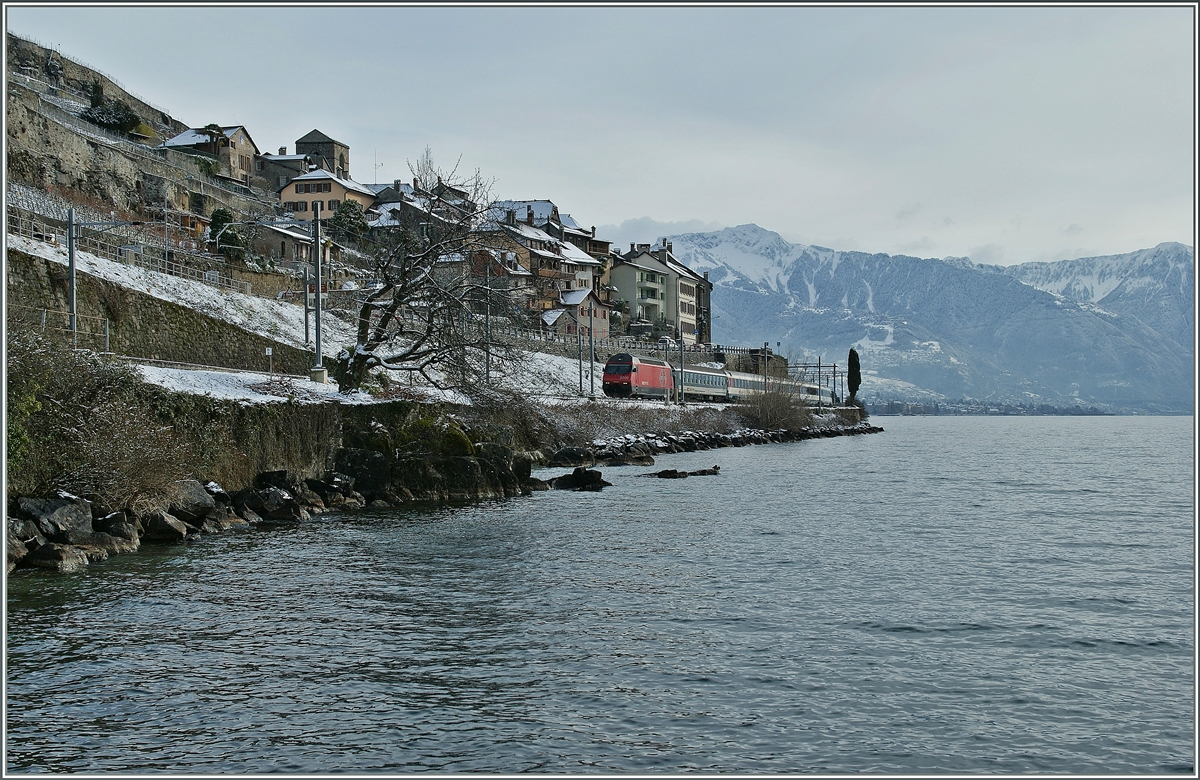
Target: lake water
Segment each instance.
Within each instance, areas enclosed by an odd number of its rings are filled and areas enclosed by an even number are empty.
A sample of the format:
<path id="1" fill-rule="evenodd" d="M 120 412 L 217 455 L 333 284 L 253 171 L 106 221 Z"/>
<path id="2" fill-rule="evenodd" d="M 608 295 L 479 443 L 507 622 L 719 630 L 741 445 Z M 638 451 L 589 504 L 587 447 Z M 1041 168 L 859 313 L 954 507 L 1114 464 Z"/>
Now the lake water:
<path id="1" fill-rule="evenodd" d="M 877 418 L 884 434 L 663 456 L 654 469 L 722 465 L 720 476 L 670 480 L 638 478 L 647 468 L 603 469 L 614 486 L 599 493 L 556 492 L 463 507 L 319 517 L 301 526 L 232 534 L 111 559 L 75 576 L 19 572 L 7 579 L 7 767 L 8 771 L 259 772 L 662 772 L 696 770 L 753 772 L 1192 772 L 1194 751 L 1193 418 Z"/>

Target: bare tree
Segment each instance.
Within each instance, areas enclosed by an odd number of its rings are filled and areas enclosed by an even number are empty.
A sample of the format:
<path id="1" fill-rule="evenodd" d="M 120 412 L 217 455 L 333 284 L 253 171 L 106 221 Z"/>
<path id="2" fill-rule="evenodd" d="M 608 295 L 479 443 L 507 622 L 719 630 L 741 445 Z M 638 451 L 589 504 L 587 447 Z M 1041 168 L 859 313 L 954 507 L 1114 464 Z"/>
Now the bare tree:
<path id="1" fill-rule="evenodd" d="M 492 218 L 491 182 L 484 179 L 478 170 L 469 175 L 459 174 L 458 165 L 448 171 L 436 167 L 428 147 L 421 158 L 408 166 L 414 177 L 414 195 L 397 204 L 389 204 L 388 225 L 376 228 L 369 269 L 379 286 L 371 291 L 359 306 L 355 345 L 339 354 L 332 371 L 342 389 L 360 388 L 375 368 L 419 374 L 435 387 L 468 390 L 492 371 L 497 377 L 519 359 L 519 352 L 488 328 L 489 313 L 499 315 L 510 308 L 506 291 L 489 283 L 489 265 L 497 261 L 483 229 Z"/>

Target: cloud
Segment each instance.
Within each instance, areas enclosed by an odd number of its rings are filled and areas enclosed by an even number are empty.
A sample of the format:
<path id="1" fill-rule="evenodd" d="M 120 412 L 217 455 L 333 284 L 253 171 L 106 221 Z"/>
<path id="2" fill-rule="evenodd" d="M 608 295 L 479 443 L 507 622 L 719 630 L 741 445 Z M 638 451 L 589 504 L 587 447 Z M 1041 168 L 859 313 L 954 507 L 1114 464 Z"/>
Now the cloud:
<path id="1" fill-rule="evenodd" d="M 972 248 L 969 254 L 969 259 L 976 264 L 1004 265 L 1005 249 L 1000 244 L 993 243 L 983 245 Z"/>
<path id="2" fill-rule="evenodd" d="M 921 252 L 929 252 L 933 250 L 937 244 L 935 240 L 928 236 L 922 236 L 920 239 L 899 244 L 898 249 L 902 252 L 906 253 Z"/>
<path id="3" fill-rule="evenodd" d="M 904 207 L 895 214 L 897 220 L 905 220 L 917 214 L 921 209 L 921 204 L 917 202 Z"/>
<path id="4" fill-rule="evenodd" d="M 686 233 L 709 232 L 720 230 L 726 226 L 716 222 L 707 222 L 697 219 L 669 222 L 658 221 L 650 217 L 639 217 L 625 220 L 619 225 L 609 225 L 597 226 L 597 238 L 612 241 L 615 248 L 620 248 L 630 243 L 653 243 L 662 237 Z"/>
<path id="5" fill-rule="evenodd" d="M 1063 230 L 1063 233 L 1067 235 L 1074 235 L 1079 233 L 1083 231 L 1082 227 L 1075 223 L 1071 223 L 1068 227 Z"/>

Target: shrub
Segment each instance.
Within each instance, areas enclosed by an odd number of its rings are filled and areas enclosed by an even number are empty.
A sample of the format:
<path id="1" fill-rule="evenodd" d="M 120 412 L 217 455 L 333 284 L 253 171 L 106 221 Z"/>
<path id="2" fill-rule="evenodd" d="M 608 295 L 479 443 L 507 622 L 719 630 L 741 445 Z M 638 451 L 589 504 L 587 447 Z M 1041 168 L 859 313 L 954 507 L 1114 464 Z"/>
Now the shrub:
<path id="1" fill-rule="evenodd" d="M 91 107 L 81 112 L 80 117 L 97 125 L 116 132 L 128 133 L 138 128 L 142 121 L 138 115 L 126 104 L 121 100 L 104 101 L 101 105 Z"/>
<path id="2" fill-rule="evenodd" d="M 170 496 L 171 483 L 186 476 L 185 449 L 170 427 L 159 422 L 146 409 L 144 384 L 129 367 L 86 350 L 74 350 L 34 332 L 9 332 L 7 360 L 8 487 L 11 495 L 46 495 L 59 488 L 112 506 L 139 510 L 163 507 Z"/>
<path id="3" fill-rule="evenodd" d="M 765 430 L 780 430 L 797 431 L 811 425 L 813 421 L 811 412 L 807 404 L 797 393 L 785 390 L 770 390 L 753 394 L 737 407 L 738 416 L 747 427 Z"/>

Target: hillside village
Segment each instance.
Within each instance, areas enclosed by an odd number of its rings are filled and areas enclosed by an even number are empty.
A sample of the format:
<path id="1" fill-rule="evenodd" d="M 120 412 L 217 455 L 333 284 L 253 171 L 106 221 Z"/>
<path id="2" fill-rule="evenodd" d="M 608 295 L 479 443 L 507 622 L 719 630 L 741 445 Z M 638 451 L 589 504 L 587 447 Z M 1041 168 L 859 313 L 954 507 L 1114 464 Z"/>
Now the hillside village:
<path id="1" fill-rule="evenodd" d="M 441 272 L 487 288 L 496 309 L 485 313 L 530 332 L 570 341 L 622 337 L 694 347 L 711 341 L 711 282 L 675 259 L 669 241 L 616 247 L 550 198 L 502 199 L 435 176 L 366 184 L 355 180 L 351 147 L 316 128 L 302 133 L 289 145 L 255 140 L 252 127 L 227 123 L 190 127 L 130 93 L 110 79 L 53 51 L 9 35 L 8 169 L 10 222 L 61 240 L 66 208 L 75 207 L 77 222 L 106 223 L 77 228 L 84 250 L 109 246 L 113 260 L 157 265 L 219 286 L 311 306 L 317 270 L 312 251 L 314 220 L 322 224 L 322 301 L 326 306 L 362 298 L 383 283 L 370 258 L 406 232 L 424 235 L 429 226 L 468 226 L 472 237 L 438 259 Z M 301 296 L 306 279 L 310 295 Z"/>

